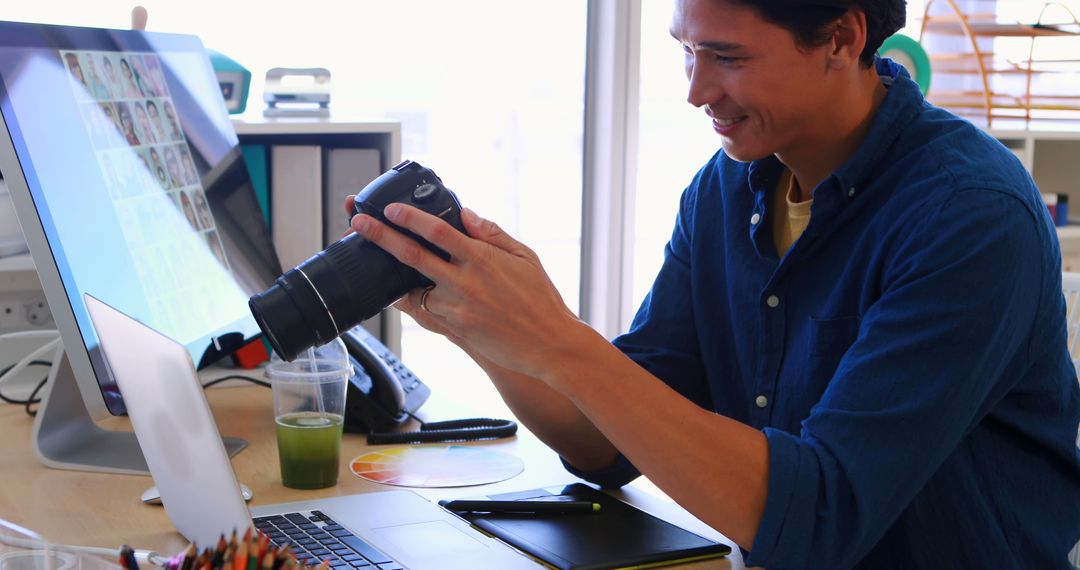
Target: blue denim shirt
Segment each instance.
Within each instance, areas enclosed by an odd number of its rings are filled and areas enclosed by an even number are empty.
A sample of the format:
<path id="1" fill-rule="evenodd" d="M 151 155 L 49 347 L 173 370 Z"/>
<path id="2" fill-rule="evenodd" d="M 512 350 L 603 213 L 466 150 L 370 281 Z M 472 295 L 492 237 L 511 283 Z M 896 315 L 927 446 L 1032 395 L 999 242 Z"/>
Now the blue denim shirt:
<path id="1" fill-rule="evenodd" d="M 701 406 L 764 431 L 769 443 L 768 495 L 764 514 L 746 563 L 774 568 L 1068 568 L 1067 552 L 1080 538 L 1080 453 L 1076 446 L 1080 390 L 1066 346 L 1060 253 L 1053 225 L 1032 179 L 1011 152 L 969 123 L 927 103 L 903 69 L 884 59 L 876 67 L 889 91 L 857 153 L 815 189 L 809 226 L 788 252 L 778 256 L 769 226 L 771 199 L 781 166 L 774 156 L 746 165 L 719 153 L 699 171 L 684 194 L 664 263 L 629 332 L 614 341 L 632 359 Z M 579 475 L 604 486 L 619 486 L 638 476 L 634 466 L 622 457 L 610 469 Z M 715 442 L 716 454 L 724 454 L 724 442 Z"/>

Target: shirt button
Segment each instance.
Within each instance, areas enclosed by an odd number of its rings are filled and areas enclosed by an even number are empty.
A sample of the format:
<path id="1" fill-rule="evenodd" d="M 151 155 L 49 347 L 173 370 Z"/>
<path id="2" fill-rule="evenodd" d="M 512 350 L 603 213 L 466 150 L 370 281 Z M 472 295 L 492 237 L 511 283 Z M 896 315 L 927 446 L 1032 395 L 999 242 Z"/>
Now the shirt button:
<path id="1" fill-rule="evenodd" d="M 766 304 L 771 308 L 776 308 L 780 303 L 780 299 L 774 295 L 770 295 L 766 300 Z"/>
<path id="2" fill-rule="evenodd" d="M 850 187 L 848 191 L 848 196 L 850 197 L 854 197 L 856 190 L 854 187 Z"/>
<path id="3" fill-rule="evenodd" d="M 758 224 L 761 218 L 760 214 L 756 213 L 754 213 L 751 217 L 750 221 L 751 225 L 754 225 Z"/>
<path id="4" fill-rule="evenodd" d="M 768 399 L 763 395 L 758 395 L 755 400 L 755 404 L 760 408 L 765 408 L 768 404 Z"/>

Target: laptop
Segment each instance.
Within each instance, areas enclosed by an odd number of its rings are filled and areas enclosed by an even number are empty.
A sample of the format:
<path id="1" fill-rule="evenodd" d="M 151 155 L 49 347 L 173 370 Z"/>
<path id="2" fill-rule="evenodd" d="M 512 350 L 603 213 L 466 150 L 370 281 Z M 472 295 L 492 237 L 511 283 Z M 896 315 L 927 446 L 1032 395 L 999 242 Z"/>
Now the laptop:
<path id="1" fill-rule="evenodd" d="M 253 507 L 249 512 L 188 352 L 185 347 L 88 294 L 84 298 L 103 353 L 124 398 L 134 431 L 170 521 L 183 536 L 203 548 L 215 545 L 221 535 L 257 526 L 279 544 L 290 543 L 295 551 L 318 561 L 329 557 L 335 570 L 511 569 L 540 567 L 537 563 L 503 543 L 476 530 L 466 522 L 410 490 L 391 490 Z"/>

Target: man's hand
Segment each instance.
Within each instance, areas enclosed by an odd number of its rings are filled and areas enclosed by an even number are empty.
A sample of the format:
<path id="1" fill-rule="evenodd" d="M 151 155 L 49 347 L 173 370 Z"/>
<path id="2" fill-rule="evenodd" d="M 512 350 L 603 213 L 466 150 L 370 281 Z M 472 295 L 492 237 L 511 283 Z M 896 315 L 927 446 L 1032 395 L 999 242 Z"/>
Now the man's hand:
<path id="1" fill-rule="evenodd" d="M 566 306 L 534 252 L 508 235 L 492 222 L 481 218 L 469 209 L 463 209 L 460 216 L 466 232 L 462 234 L 443 220 L 415 208 L 401 204 L 390 204 L 384 212 L 389 221 L 420 236 L 451 255 L 451 260 L 444 260 L 405 235 L 369 216 L 361 214 L 352 218 L 352 229 L 392 255 L 400 262 L 412 267 L 433 281 L 437 286 L 429 291 L 415 290 L 398 301 L 394 306 L 413 317 L 421 326 L 445 335 L 474 357 L 527 376 L 540 378 L 540 372 L 549 370 L 551 359 L 565 352 L 575 330 L 587 328 Z"/>

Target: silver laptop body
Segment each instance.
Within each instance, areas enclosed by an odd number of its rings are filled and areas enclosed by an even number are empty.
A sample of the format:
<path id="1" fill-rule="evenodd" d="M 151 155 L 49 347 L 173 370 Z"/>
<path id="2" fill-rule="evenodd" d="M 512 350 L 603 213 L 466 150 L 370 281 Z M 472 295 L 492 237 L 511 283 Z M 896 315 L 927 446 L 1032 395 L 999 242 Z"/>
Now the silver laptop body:
<path id="1" fill-rule="evenodd" d="M 494 569 L 539 568 L 538 564 L 501 542 L 484 535 L 460 519 L 411 491 L 399 490 L 366 493 L 254 507 L 249 512 L 189 354 L 185 347 L 91 296 L 84 297 L 106 361 L 120 389 L 138 441 L 167 514 L 180 534 L 202 547 L 216 544 L 221 533 L 241 532 L 252 524 L 252 517 L 264 517 L 296 512 L 319 511 L 408 569 Z"/>

